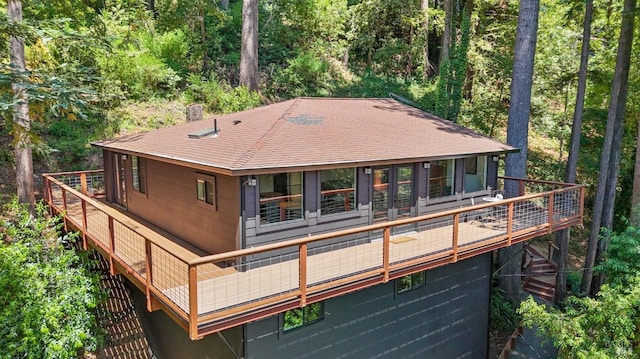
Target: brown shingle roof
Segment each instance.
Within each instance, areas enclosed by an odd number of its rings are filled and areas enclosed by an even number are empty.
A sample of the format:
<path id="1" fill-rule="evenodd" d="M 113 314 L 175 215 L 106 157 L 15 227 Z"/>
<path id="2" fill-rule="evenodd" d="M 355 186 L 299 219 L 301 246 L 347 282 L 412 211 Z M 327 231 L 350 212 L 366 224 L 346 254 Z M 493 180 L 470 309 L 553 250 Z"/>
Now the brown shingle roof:
<path id="1" fill-rule="evenodd" d="M 217 116 L 218 137 L 188 138 L 190 134 L 214 127 L 214 120 L 210 119 L 123 137 L 95 142 L 94 145 L 112 150 L 189 164 L 211 167 L 213 171 L 233 172 L 237 174 L 264 171 L 277 168 L 297 168 L 317 166 L 342 166 L 353 164 L 369 164 L 397 162 L 425 161 L 441 158 L 460 157 L 484 153 L 500 153 L 517 150 L 508 145 L 394 100 L 386 99 L 299 98 L 232 114 Z"/>

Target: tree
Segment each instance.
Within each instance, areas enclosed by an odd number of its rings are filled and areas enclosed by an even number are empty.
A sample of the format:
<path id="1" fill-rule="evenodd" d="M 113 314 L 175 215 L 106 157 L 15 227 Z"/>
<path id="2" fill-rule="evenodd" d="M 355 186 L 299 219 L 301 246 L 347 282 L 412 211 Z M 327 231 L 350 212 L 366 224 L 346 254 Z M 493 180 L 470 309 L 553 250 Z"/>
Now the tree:
<path id="1" fill-rule="evenodd" d="M 522 178 L 526 178 L 526 167 L 528 144 L 528 133 L 530 110 L 532 81 L 537 35 L 539 4 L 539 0 L 521 0 L 516 31 L 516 37 L 514 55 L 514 63 L 511 87 L 511 93 L 507 134 L 507 143 L 520 149 L 520 153 L 511 153 L 506 157 L 505 176 Z M 498 266 L 504 270 L 499 277 L 499 285 L 504 291 L 507 298 L 513 301 L 517 301 L 519 297 L 522 243 L 498 250 Z M 508 194 L 517 193 L 517 184 L 507 182 L 505 186 Z"/>
<path id="2" fill-rule="evenodd" d="M 617 182 L 621 147 L 622 127 L 624 123 L 624 115 L 626 104 L 627 91 L 634 26 L 636 0 L 625 0 L 624 2 L 615 71 L 611 89 L 606 129 L 600 162 L 598 182 L 594 203 L 591 230 L 581 285 L 581 292 L 593 294 L 593 267 L 598 256 L 606 251 L 606 239 L 600 238 L 601 226 L 610 231 L 613 218 L 615 195 L 615 189 Z M 596 283 L 596 289 L 602 281 L 600 277 Z"/>
<path id="3" fill-rule="evenodd" d="M 425 36 L 424 52 L 423 54 L 424 58 L 423 77 L 426 81 L 432 70 L 432 67 L 429 60 L 429 17 L 428 19 L 429 13 L 429 0 L 421 0 L 421 6 L 422 14 L 424 17 L 424 22 L 423 24 Z"/>
<path id="4" fill-rule="evenodd" d="M 576 183 L 577 168 L 580 144 L 586 87 L 588 61 L 590 49 L 591 23 L 593 15 L 593 0 L 587 0 L 586 3 L 582 42 L 580 67 L 578 75 L 578 84 L 572 128 L 570 144 L 570 148 L 565 177 L 565 182 L 570 183 Z M 568 248 L 570 236 L 570 228 L 557 231 L 555 241 L 558 251 L 555 260 L 557 264 L 556 287 L 554 301 L 558 303 L 564 300 L 566 296 L 566 284 L 568 252 Z"/>
<path id="5" fill-rule="evenodd" d="M 33 167 L 31 137 L 30 138 L 31 122 L 29 116 L 29 112 L 27 96 L 25 86 L 18 82 L 13 82 L 11 86 L 15 97 L 15 109 L 13 115 L 13 121 L 14 125 L 12 129 L 14 137 L 14 145 L 16 168 L 16 175 L 18 199 L 21 203 L 27 203 L 32 212 L 35 207 L 35 200 L 33 176 Z M 15 73 L 23 73 L 26 67 L 25 62 L 25 57 L 24 38 L 13 33 L 10 37 L 10 58 L 11 70 Z M 9 18 L 12 23 L 17 24 L 21 23 L 23 19 L 21 0 L 8 0 L 7 5 Z"/>
<path id="6" fill-rule="evenodd" d="M 632 212 L 630 216 L 630 220 L 632 225 L 636 226 L 640 226 L 640 122 L 638 122 L 637 131 L 637 137 L 635 159 L 633 183 L 632 202 L 631 200 L 632 208 Z"/>
<path id="7" fill-rule="evenodd" d="M 240 84 L 245 86 L 254 91 L 258 89 L 258 0 L 243 0 L 242 18 L 243 16 L 242 27 L 241 52 L 240 63 Z"/>

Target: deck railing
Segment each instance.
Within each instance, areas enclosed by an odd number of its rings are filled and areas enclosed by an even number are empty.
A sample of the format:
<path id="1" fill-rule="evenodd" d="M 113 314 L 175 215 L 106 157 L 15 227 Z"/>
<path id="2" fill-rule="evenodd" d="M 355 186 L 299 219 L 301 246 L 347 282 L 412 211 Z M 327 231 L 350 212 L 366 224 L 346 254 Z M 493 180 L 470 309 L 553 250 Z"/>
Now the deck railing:
<path id="1" fill-rule="evenodd" d="M 89 180 L 99 184 L 98 171 L 44 175 L 45 196 L 52 209 L 64 215 L 65 223 L 81 231 L 85 247 L 95 247 L 110 261 L 112 274 L 118 271 L 126 275 L 147 295 L 148 310 L 163 309 L 188 331 L 192 340 L 211 333 L 308 304 L 395 279 L 413 273 L 484 253 L 563 228 L 580 224 L 583 216 L 584 186 L 501 177 L 500 181 L 506 196 L 501 201 L 488 196 L 474 205 L 416 217 L 366 226 L 207 256 L 199 256 L 170 241 L 158 239 L 161 235 L 128 216 L 91 196 Z M 70 179 L 77 178 L 78 186 Z M 533 189 L 543 192 L 528 193 Z"/>

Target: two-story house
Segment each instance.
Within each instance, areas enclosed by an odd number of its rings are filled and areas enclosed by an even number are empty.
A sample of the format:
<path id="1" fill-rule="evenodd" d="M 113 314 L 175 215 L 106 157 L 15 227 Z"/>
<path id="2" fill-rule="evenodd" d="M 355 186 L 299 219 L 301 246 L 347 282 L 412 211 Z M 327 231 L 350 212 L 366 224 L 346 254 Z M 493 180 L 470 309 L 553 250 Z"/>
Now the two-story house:
<path id="1" fill-rule="evenodd" d="M 162 309 L 195 339 L 228 328 L 242 326 L 241 351 L 245 358 L 274 357 L 484 357 L 487 351 L 489 296 L 493 250 L 582 222 L 582 186 L 498 177 L 500 159 L 518 149 L 391 99 L 299 98 L 233 114 L 94 143 L 104 151 L 104 171 L 45 175 L 46 198 L 54 210 L 64 213 L 66 224 L 82 232 L 85 246 L 96 248 L 111 262 L 112 273 L 122 273 L 146 294 L 148 310 Z"/>

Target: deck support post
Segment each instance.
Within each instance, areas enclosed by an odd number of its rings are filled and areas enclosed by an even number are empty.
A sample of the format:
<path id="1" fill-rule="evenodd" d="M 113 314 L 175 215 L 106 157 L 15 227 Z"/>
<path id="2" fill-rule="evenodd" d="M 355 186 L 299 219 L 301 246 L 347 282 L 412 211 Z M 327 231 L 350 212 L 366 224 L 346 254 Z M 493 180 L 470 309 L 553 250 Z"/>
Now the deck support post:
<path id="1" fill-rule="evenodd" d="M 514 209 L 514 202 L 510 202 L 508 205 L 507 227 L 507 246 L 511 246 L 512 240 L 513 223 Z"/>
<path id="2" fill-rule="evenodd" d="M 383 276 L 383 283 L 387 283 L 389 280 L 389 273 L 390 251 L 390 227 L 388 226 L 383 229 L 383 267 L 384 271 Z"/>
<path id="3" fill-rule="evenodd" d="M 299 246 L 299 277 L 300 299 L 300 307 L 304 307 L 306 305 L 307 277 L 307 243 L 304 243 Z"/>
<path id="4" fill-rule="evenodd" d="M 519 196 L 524 196 L 525 192 L 525 184 L 524 180 L 520 179 L 518 180 L 519 188 Z"/>
<path id="5" fill-rule="evenodd" d="M 583 186 L 581 187 L 580 188 L 580 193 L 579 208 L 579 212 L 581 220 L 582 222 L 584 215 L 584 203 L 585 191 L 585 187 Z M 579 225 L 582 226 L 582 224 Z"/>
<path id="6" fill-rule="evenodd" d="M 190 264 L 188 270 L 189 286 L 188 290 L 189 296 L 189 335 L 191 340 L 197 340 L 202 338 L 198 334 L 198 312 L 197 289 L 197 266 Z"/>
<path id="7" fill-rule="evenodd" d="M 87 178 L 86 173 L 81 173 L 80 175 L 81 189 L 81 193 L 85 195 L 87 195 Z"/>
<path id="8" fill-rule="evenodd" d="M 109 241 L 109 263 L 110 273 L 111 275 L 115 275 L 115 270 L 113 257 L 114 253 L 115 242 L 114 227 L 114 221 L 113 217 L 109 216 L 108 217 Z"/>
<path id="9" fill-rule="evenodd" d="M 453 223 L 452 240 L 452 244 L 453 256 L 452 261 L 453 263 L 457 262 L 458 258 L 458 249 L 459 229 L 460 213 L 455 213 L 453 216 Z"/>
<path id="10" fill-rule="evenodd" d="M 82 198 L 81 197 L 82 218 L 82 226 L 83 224 L 82 233 L 82 243 L 83 249 L 85 252 L 88 248 L 86 235 L 87 231 L 87 214 L 86 201 Z"/>
<path id="11" fill-rule="evenodd" d="M 52 217 L 54 212 L 53 208 L 54 206 L 52 194 L 51 182 L 50 182 L 48 177 L 45 177 L 45 181 L 46 185 L 45 190 L 47 193 L 47 200 L 49 204 L 49 212 Z"/>
<path id="12" fill-rule="evenodd" d="M 152 284 L 152 257 L 151 259 L 152 252 L 151 243 L 149 239 L 145 237 L 145 276 L 146 284 L 145 289 L 146 291 L 147 309 L 149 312 L 153 312 L 152 294 L 150 288 Z"/>

